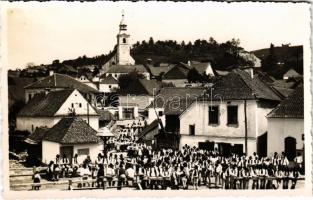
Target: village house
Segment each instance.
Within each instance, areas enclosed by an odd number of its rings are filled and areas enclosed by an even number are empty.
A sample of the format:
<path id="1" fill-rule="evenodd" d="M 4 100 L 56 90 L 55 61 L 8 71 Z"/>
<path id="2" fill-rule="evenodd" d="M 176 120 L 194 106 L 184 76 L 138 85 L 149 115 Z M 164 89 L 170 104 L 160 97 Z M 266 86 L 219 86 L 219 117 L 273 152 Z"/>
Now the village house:
<path id="1" fill-rule="evenodd" d="M 118 81 L 110 75 L 100 79 L 99 86 L 99 91 L 105 93 L 109 93 L 115 91 L 119 88 Z"/>
<path id="2" fill-rule="evenodd" d="M 157 119 L 154 120 L 154 121 L 145 127 L 144 128 L 140 133 L 139 131 L 138 138 L 138 142 L 148 144 L 146 145 L 154 146 L 155 142 L 155 136 L 158 134 L 161 127 L 160 128 L 160 123 L 163 123 Z"/>
<path id="3" fill-rule="evenodd" d="M 98 130 L 99 126 L 99 115 L 92 106 L 78 90 L 74 89 L 62 89 L 64 90 L 51 91 L 47 93 L 39 93 L 34 96 L 29 101 L 21 110 L 17 115 L 16 124 L 16 130 L 26 130 L 32 132 L 38 127 L 45 127 L 45 126 L 49 128 L 53 126 L 57 123 L 64 117 L 75 113 L 75 115 L 80 117 L 86 121 L 93 129 Z"/>
<path id="4" fill-rule="evenodd" d="M 258 142 L 262 143 L 265 140 L 262 136 L 263 141 L 257 141 L 259 137 L 267 132 L 267 121 L 266 116 L 271 110 L 277 106 L 281 99 L 272 89 L 259 79 L 257 75 L 250 74 L 245 71 L 239 70 L 235 70 L 220 78 L 215 82 L 212 88 L 208 88 L 207 93 L 193 102 L 180 114 L 179 119 L 180 126 L 178 131 L 181 137 L 180 142 L 181 146 L 185 144 L 198 147 L 202 144 L 214 141 L 216 145 L 222 153 L 229 154 L 230 152 L 251 154 L 257 151 L 262 155 L 262 150 L 267 147 L 260 146 L 256 148 Z"/>
<path id="5" fill-rule="evenodd" d="M 74 155 L 77 153 L 78 157 L 77 159 L 78 163 L 82 163 L 85 158 L 89 155 L 92 160 L 96 160 L 98 153 L 103 150 L 103 143 L 97 135 L 97 131 L 92 128 L 86 121 L 80 118 L 76 117 L 64 117 L 57 123 L 52 127 L 45 132 L 42 141 L 42 162 L 48 164 L 51 160 L 54 161 L 58 153 L 62 159 L 64 154 L 71 162 Z"/>
<path id="6" fill-rule="evenodd" d="M 148 111 L 148 116 L 146 120 L 148 124 L 152 123 L 155 120 L 159 118 L 162 122 L 165 127 L 166 131 L 171 132 L 176 134 L 179 129 L 179 115 L 186 109 L 182 109 L 187 106 L 186 103 L 191 103 L 199 97 L 203 95 L 205 91 L 205 88 L 201 87 L 183 88 L 185 87 L 165 87 L 160 90 L 160 92 L 155 96 L 154 100 L 147 109 Z"/>
<path id="7" fill-rule="evenodd" d="M 67 75 L 55 73 L 52 72 L 49 76 L 44 78 L 29 85 L 28 85 L 24 88 L 25 90 L 25 98 L 27 103 L 31 98 L 33 98 L 35 94 L 48 92 L 51 91 L 55 91 L 67 89 L 76 89 L 82 93 L 86 99 L 90 102 L 94 102 L 94 106 L 96 103 L 96 96 L 100 93 L 98 90 L 91 87 Z"/>
<path id="8" fill-rule="evenodd" d="M 267 115 L 268 124 L 267 143 L 266 142 L 267 150 L 267 155 L 272 156 L 275 152 L 280 153 L 284 151 L 289 160 L 293 160 L 299 152 L 303 157 L 304 153 L 304 95 L 303 86 L 301 83 L 295 90 L 295 91 L 284 100 L 273 110 Z"/>
<path id="9" fill-rule="evenodd" d="M 98 88 L 97 84 L 94 82 L 92 80 L 93 77 L 89 75 L 85 74 L 82 74 L 76 79 L 83 83 L 97 90 Z"/>
<path id="10" fill-rule="evenodd" d="M 166 71 L 162 77 L 162 81 L 166 83 L 172 83 L 174 86 L 179 87 L 185 87 L 188 83 L 188 74 L 190 70 L 194 68 L 198 71 L 198 73 L 202 75 L 215 76 L 215 74 L 212 68 L 210 63 L 208 62 L 203 63 L 194 61 L 188 61 L 187 65 L 184 63 L 180 63 L 170 66 L 168 70 Z"/>
<path id="11" fill-rule="evenodd" d="M 111 76 L 115 78 L 117 80 L 121 75 L 125 75 L 131 73 L 135 73 L 142 74 L 145 78 L 149 80 L 150 79 L 150 75 L 144 66 L 145 65 L 115 65 L 111 67 L 105 72 L 105 76 Z"/>
<path id="12" fill-rule="evenodd" d="M 131 82 L 128 87 L 124 89 L 119 91 L 119 103 L 122 104 L 126 105 L 130 103 L 132 103 L 138 105 L 138 108 L 140 112 L 144 112 L 149 105 L 150 105 L 154 98 L 158 93 L 161 88 L 161 82 L 159 82 L 155 80 L 139 79 L 139 80 Z"/>

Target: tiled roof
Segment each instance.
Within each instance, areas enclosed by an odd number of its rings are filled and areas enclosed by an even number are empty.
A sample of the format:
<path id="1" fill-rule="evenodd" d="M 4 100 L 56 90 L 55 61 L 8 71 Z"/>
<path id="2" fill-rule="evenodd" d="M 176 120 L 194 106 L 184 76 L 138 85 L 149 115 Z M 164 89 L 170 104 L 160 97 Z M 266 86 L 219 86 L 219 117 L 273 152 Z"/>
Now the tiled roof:
<path id="1" fill-rule="evenodd" d="M 281 99 L 270 87 L 258 78 L 258 75 L 256 75 L 252 78 L 247 72 L 240 70 L 235 70 L 217 80 L 212 87 L 212 90 L 209 90 L 207 95 L 211 95 L 207 98 L 214 100 L 239 100 L 260 99 L 264 99 L 269 100 L 280 101 Z"/>
<path id="2" fill-rule="evenodd" d="M 155 129 L 156 128 L 158 128 L 159 122 L 158 124 L 159 120 L 157 119 L 156 119 L 153 121 L 142 130 L 138 135 L 138 137 L 139 139 L 143 137 L 151 131 Z"/>
<path id="3" fill-rule="evenodd" d="M 157 94 L 161 87 L 161 83 L 155 80 L 140 79 L 137 81 L 135 81 L 131 83 L 128 87 L 118 92 L 122 95 L 128 94 L 139 95 L 149 95 L 151 96 Z"/>
<path id="4" fill-rule="evenodd" d="M 113 119 L 114 119 L 113 113 L 112 115 L 108 110 L 96 109 L 96 112 L 100 115 L 99 120 L 102 121 L 102 120 L 109 121 Z"/>
<path id="5" fill-rule="evenodd" d="M 191 103 L 204 94 L 205 90 L 205 88 L 193 88 L 167 87 L 161 89 L 158 95 L 155 96 L 155 100 L 151 103 L 150 108 L 156 107 L 157 108 L 164 108 L 164 113 L 167 115 L 178 115 L 182 113 Z"/>
<path id="6" fill-rule="evenodd" d="M 49 94 L 41 93 L 37 94 L 31 99 L 29 101 L 22 109 L 18 114 L 18 116 L 29 117 L 37 117 L 50 116 L 54 116 L 55 114 L 67 99 L 74 90 L 61 90 L 57 91 L 53 91 L 48 93 Z"/>
<path id="7" fill-rule="evenodd" d="M 136 71 L 139 73 L 143 73 L 147 72 L 146 68 L 142 65 L 114 65 L 110 67 L 106 73 L 128 73 Z"/>
<path id="8" fill-rule="evenodd" d="M 98 143 L 101 141 L 99 137 L 96 136 L 97 132 L 84 121 L 83 119 L 75 117 L 66 117 L 61 119 L 61 120 L 45 133 L 44 141 L 45 140 L 55 142 L 63 144 L 81 144 L 94 143 Z"/>
<path id="9" fill-rule="evenodd" d="M 269 113 L 267 117 L 272 118 L 299 118 L 303 119 L 304 117 L 304 99 L 303 86 L 301 83 L 295 90 L 295 91 L 284 100 L 273 110 Z"/>
<path id="10" fill-rule="evenodd" d="M 57 88 L 72 89 L 76 89 L 83 93 L 99 93 L 99 91 L 75 79 L 67 75 L 55 73 L 54 74 L 36 82 L 29 85 L 24 88 L 27 89 L 37 89 L 42 88 L 40 89 L 51 88 Z"/>
<path id="11" fill-rule="evenodd" d="M 118 84 L 118 81 L 110 75 L 108 76 L 107 76 L 101 79 L 100 84 Z"/>
<path id="12" fill-rule="evenodd" d="M 166 80 L 179 79 L 187 79 L 188 72 L 191 70 L 184 65 L 185 64 L 180 63 L 178 64 L 170 67 L 170 69 L 163 75 L 162 79 Z"/>
<path id="13" fill-rule="evenodd" d="M 155 76 L 160 76 L 162 72 L 165 73 L 170 69 L 168 66 L 165 66 L 155 67 L 152 65 L 148 65 L 147 67 L 149 68 L 151 75 L 157 77 Z"/>

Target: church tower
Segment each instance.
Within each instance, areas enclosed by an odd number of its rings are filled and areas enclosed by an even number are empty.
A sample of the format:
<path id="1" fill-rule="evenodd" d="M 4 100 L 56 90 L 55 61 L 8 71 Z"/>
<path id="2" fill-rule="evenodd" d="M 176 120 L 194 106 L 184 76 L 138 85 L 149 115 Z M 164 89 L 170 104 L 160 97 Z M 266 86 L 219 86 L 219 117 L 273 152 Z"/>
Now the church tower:
<path id="1" fill-rule="evenodd" d="M 131 45 L 130 42 L 130 36 L 131 35 L 127 34 L 127 25 L 124 18 L 124 11 L 122 14 L 122 19 L 119 26 L 119 32 L 117 36 L 117 48 L 116 59 L 117 65 L 134 65 L 134 59 L 131 57 L 130 52 Z"/>

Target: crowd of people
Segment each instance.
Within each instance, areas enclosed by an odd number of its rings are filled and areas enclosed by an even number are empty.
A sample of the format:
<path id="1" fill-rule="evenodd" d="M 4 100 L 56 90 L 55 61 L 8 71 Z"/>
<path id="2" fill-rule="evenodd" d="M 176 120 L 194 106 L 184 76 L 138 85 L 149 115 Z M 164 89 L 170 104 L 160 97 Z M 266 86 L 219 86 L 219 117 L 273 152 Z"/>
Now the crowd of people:
<path id="1" fill-rule="evenodd" d="M 210 151 L 188 146 L 186 145 L 180 150 L 165 149 L 159 150 L 154 150 L 149 146 L 143 144 L 128 148 L 127 154 L 109 152 L 105 155 L 99 153 L 97 159 L 92 161 L 88 155 L 83 163 L 77 163 L 75 155 L 71 163 L 65 154 L 61 157 L 57 154 L 55 161 L 51 161 L 48 167 L 47 176 L 48 180 L 55 181 L 62 177 L 82 177 L 83 180 L 94 179 L 96 187 L 103 187 L 103 183 L 109 186 L 115 186 L 120 189 L 125 186 L 131 186 L 140 189 L 197 189 L 204 186 L 210 188 L 237 189 L 295 189 L 299 177 L 303 175 L 304 171 L 303 161 L 299 155 L 290 163 L 283 151 L 279 156 L 276 152 L 273 157 L 260 157 L 255 153 L 251 156 L 240 155 L 233 154 L 228 156 L 220 155 L 217 149 Z"/>

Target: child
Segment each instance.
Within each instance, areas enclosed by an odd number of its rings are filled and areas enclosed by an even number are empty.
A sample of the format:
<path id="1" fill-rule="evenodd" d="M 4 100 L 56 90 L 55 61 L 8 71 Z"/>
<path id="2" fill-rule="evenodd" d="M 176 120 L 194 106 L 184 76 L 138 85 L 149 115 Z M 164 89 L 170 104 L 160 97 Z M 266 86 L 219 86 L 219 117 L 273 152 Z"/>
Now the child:
<path id="1" fill-rule="evenodd" d="M 36 184 L 40 183 L 41 179 L 41 177 L 39 173 L 38 172 L 37 170 L 33 176 L 33 183 L 37 183 Z M 41 186 L 39 185 L 35 185 L 37 186 L 33 186 L 33 190 L 39 190 Z"/>

